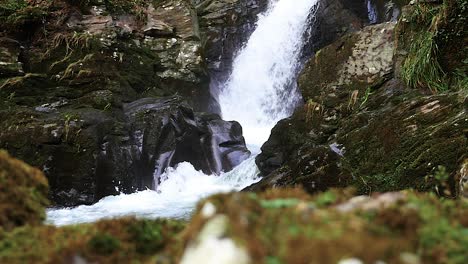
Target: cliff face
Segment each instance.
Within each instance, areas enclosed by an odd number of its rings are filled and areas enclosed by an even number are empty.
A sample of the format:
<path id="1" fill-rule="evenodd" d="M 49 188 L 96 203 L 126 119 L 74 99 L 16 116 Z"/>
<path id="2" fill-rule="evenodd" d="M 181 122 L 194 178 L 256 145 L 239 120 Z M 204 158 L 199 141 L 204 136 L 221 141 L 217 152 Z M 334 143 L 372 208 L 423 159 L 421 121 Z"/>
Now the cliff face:
<path id="1" fill-rule="evenodd" d="M 225 122 L 215 115 L 196 113 L 208 110 L 214 101 L 209 90 L 209 73 L 219 57 L 231 55 L 229 50 L 221 50 L 220 45 L 228 46 L 235 38 L 226 38 L 227 31 L 248 26 L 252 20 L 265 6 L 253 1 L 246 3 L 242 1 L 181 1 L 14 1 L 2 1 L 0 5 L 0 119 L 0 146 L 44 171 L 51 184 L 51 197 L 56 204 L 73 205 L 94 202 L 104 196 L 123 192 L 127 193 L 156 186 L 159 174 L 167 167 L 187 160 L 206 173 L 218 173 L 222 170 L 227 171 L 249 156 L 242 137 L 242 130 L 237 122 Z M 226 142 L 230 145 L 219 149 Z"/>

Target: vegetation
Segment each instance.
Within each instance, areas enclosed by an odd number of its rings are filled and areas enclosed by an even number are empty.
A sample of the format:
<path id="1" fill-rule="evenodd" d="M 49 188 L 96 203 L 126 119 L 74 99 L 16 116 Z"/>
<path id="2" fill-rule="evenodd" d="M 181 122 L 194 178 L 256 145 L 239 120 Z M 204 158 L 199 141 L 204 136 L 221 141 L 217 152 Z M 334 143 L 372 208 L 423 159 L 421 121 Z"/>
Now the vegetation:
<path id="1" fill-rule="evenodd" d="M 4 0 L 0 2 L 0 23 L 6 26 L 2 29 L 14 30 L 27 25 L 42 23 L 45 18 L 48 14 L 48 10 L 51 5 L 52 0 L 44 0 L 34 4 L 35 5 L 30 4 L 30 1 L 24 0 Z"/>
<path id="2" fill-rule="evenodd" d="M 467 36 L 467 27 L 468 5 L 466 1 L 460 0 L 445 0 L 440 5 L 432 3 L 418 2 L 410 8 L 406 15 L 403 16 L 399 24 L 400 30 L 399 40 L 400 48 L 406 49 L 408 54 L 402 65 L 401 76 L 408 86 L 415 88 L 429 89 L 433 92 L 441 92 L 451 90 L 457 90 L 468 89 L 468 49 L 465 44 Z"/>
<path id="3" fill-rule="evenodd" d="M 45 208 L 48 204 L 47 196 L 48 194 L 48 185 L 47 180 L 39 170 L 11 157 L 4 151 L 0 150 L 0 229 L 10 230 L 17 226 L 26 225 L 24 224 L 35 225 L 40 224 L 45 218 Z"/>
<path id="4" fill-rule="evenodd" d="M 456 92 L 468 89 L 466 33 L 468 3 L 464 0 L 444 0 L 443 4 L 419 1 L 409 8 L 398 25 L 398 49 L 404 57 L 399 76 L 412 90 L 397 82 L 382 89 L 387 76 L 374 85 L 365 84 L 332 90 L 319 89 L 306 97 L 307 102 L 292 118 L 280 122 L 278 141 L 294 159 L 276 171 L 274 186 L 304 186 L 314 197 L 298 189 L 274 189 L 259 193 L 237 193 L 212 196 L 199 204 L 198 211 L 190 222 L 128 218 L 105 220 L 90 224 L 56 227 L 44 224 L 49 191 L 47 180 L 40 171 L 10 157 L 6 152 L 0 151 L 0 263 L 178 263 L 187 246 L 200 240 L 200 231 L 215 215 L 225 215 L 229 222 L 221 239 L 231 239 L 248 253 L 255 263 L 303 263 L 305 259 L 323 263 L 336 263 L 345 259 L 357 258 L 366 263 L 465 263 L 468 256 L 468 200 L 455 200 L 468 184 L 459 163 L 466 158 L 465 107 L 460 101 L 467 99 Z M 37 164 L 42 164 L 54 154 L 64 159 L 57 160 L 54 169 L 68 162 L 65 177 L 54 181 L 82 181 L 81 176 L 92 177 L 82 172 L 81 154 L 93 165 L 96 161 L 95 135 L 81 135 L 101 126 L 109 126 L 109 130 L 97 130 L 99 147 L 103 141 L 128 140 L 124 116 L 118 123 L 107 122 L 117 109 L 154 88 L 154 95 L 173 94 L 177 81 L 164 91 L 157 72 L 173 67 L 161 54 L 182 52 L 158 45 L 145 47 L 141 26 L 135 39 L 118 38 L 111 34 L 112 42 L 106 42 L 107 34 L 95 35 L 81 30 L 46 28 L 65 15 L 52 13 L 62 4 L 75 12 L 78 6 L 85 15 L 91 5 L 105 5 L 107 14 L 134 14 L 142 23 L 146 18 L 146 8 L 150 3 L 159 4 L 160 0 L 0 0 L 0 22 L 3 30 L 12 31 L 32 25 L 42 25 L 45 33 L 27 45 L 30 58 L 24 64 L 34 70 L 0 80 L 0 91 L 5 102 L 0 108 L 0 135 L 17 154 Z M 348 39 L 326 52 L 316 54 L 318 68 L 328 73 L 321 86 L 334 82 L 337 70 L 336 63 L 327 65 L 327 61 L 349 58 L 358 37 Z M 36 107 L 62 100 L 66 106 L 54 112 L 39 112 Z M 202 208 L 209 202 L 216 208 L 213 216 L 204 216 Z M 424 97 L 416 89 L 443 94 Z M 330 188 L 352 186 L 356 189 L 337 189 L 321 192 Z M 410 189 L 427 192 L 406 191 L 378 194 L 403 189 Z M 317 99 L 319 93 L 331 101 Z M 42 141 L 30 141 L 39 136 Z"/>
<path id="5" fill-rule="evenodd" d="M 230 222 L 225 234 L 247 250 L 256 263 L 301 263 L 305 260 L 309 260 L 313 263 L 337 263 L 341 260 L 355 258 L 367 263 L 382 261 L 386 263 L 409 263 L 404 260 L 410 257 L 421 263 L 465 263 L 468 253 L 465 249 L 468 245 L 468 222 L 462 217 L 468 215 L 468 201 L 441 200 L 432 194 L 420 194 L 410 191 L 365 197 L 347 200 L 354 195 L 352 190 L 333 190 L 310 197 L 299 190 L 284 189 L 267 191 L 260 194 L 233 194 L 212 196 L 205 201 L 215 205 L 218 214 L 226 215 Z M 187 229 L 186 236 L 194 240 L 197 235 L 197 231 L 209 221 L 201 214 L 197 214 Z M 204 207 L 201 203 L 199 210 Z"/>
<path id="6" fill-rule="evenodd" d="M 183 247 L 178 240 L 177 234 L 181 232 L 184 226 L 182 222 L 163 220 L 140 220 L 133 218 L 125 218 L 116 220 L 104 220 L 97 223 L 63 227 L 43 226 L 25 226 L 17 228 L 10 232 L 0 232 L 0 263 L 67 263 L 77 259 L 82 259 L 90 262 L 101 263 L 153 263 L 157 259 L 165 259 L 170 263 L 175 263 L 176 252 Z M 151 234 L 160 234 L 156 237 L 138 232 L 143 230 Z M 134 236 L 144 236 L 138 238 Z"/>

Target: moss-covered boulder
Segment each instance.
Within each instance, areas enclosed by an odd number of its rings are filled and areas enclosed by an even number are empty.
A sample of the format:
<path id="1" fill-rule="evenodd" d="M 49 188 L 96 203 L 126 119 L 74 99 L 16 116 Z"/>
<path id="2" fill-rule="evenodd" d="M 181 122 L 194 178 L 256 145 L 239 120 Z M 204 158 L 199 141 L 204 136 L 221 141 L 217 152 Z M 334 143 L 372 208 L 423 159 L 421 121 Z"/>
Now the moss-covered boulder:
<path id="1" fill-rule="evenodd" d="M 311 197 L 298 190 L 275 190 L 258 194 L 242 193 L 214 196 L 201 203 L 185 234 L 189 242 L 182 258 L 182 263 L 194 263 L 186 260 L 194 260 L 200 263 L 208 263 L 216 252 L 210 251 L 216 248 L 223 262 L 216 263 L 404 263 L 464 263 L 468 257 L 467 246 L 468 223 L 465 218 L 468 213 L 468 201 L 440 200 L 433 194 L 420 194 L 409 191 L 366 196 L 352 197 L 352 191 L 330 191 Z"/>
<path id="2" fill-rule="evenodd" d="M 26 164 L 25 163 L 10 156 L 4 151 L 0 149 L 0 233 L 2 229 L 10 230 L 17 226 L 30 225 L 40 225 L 45 218 L 45 208 L 48 204 L 48 185 L 47 180 L 41 171 Z"/>
<path id="3" fill-rule="evenodd" d="M 379 86 L 391 76 L 393 69 L 394 37 L 393 39 L 395 23 L 385 23 L 367 27 L 360 31 L 346 36 L 319 51 L 315 55 L 304 68 L 298 81 L 302 96 L 309 106 L 315 105 L 317 107 L 333 108 L 338 112 L 345 112 L 353 109 L 357 103 L 357 99 L 366 96 L 371 92 L 373 87 Z M 327 117 L 336 119 L 337 117 L 331 116 Z"/>

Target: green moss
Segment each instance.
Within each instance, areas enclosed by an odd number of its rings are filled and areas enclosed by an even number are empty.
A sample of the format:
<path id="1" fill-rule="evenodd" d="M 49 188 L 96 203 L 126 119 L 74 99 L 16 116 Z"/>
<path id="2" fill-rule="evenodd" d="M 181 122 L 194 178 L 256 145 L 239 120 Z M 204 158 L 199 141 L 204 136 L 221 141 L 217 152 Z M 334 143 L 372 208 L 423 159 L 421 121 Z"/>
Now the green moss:
<path id="1" fill-rule="evenodd" d="M 164 245 L 164 235 L 163 237 L 161 226 L 151 221 L 143 220 L 139 223 L 130 225 L 128 230 L 136 244 L 136 251 L 142 254 L 147 254 L 151 252 L 156 252 L 161 249 Z"/>
<path id="2" fill-rule="evenodd" d="M 275 199 L 273 200 L 262 200 L 261 199 L 260 204 L 263 208 L 270 209 L 276 209 L 280 208 L 291 207 L 296 206 L 299 202 L 299 200 L 295 199 Z"/>
<path id="3" fill-rule="evenodd" d="M 175 263 L 183 247 L 177 240 L 177 234 L 181 232 L 184 226 L 183 222 L 160 220 L 139 220 L 132 217 L 112 220 L 104 220 L 95 223 L 61 227 L 43 226 L 26 226 L 14 229 L 10 232 L 0 232 L 0 263 L 69 263 L 74 256 L 79 256 L 88 262 L 95 263 L 149 263 L 159 257 L 165 259 L 171 263 Z"/>
<path id="4" fill-rule="evenodd" d="M 45 208 L 48 204 L 47 196 L 48 194 L 48 186 L 46 178 L 39 170 L 11 157 L 5 152 L 0 150 L 0 227 L 9 230 L 15 227 L 27 224 L 36 225 L 41 223 L 45 217 Z"/>
<path id="5" fill-rule="evenodd" d="M 466 201 L 462 202 L 458 202 L 451 200 L 445 200 L 439 201 L 434 197 L 430 197 L 429 201 L 417 196 L 409 196 L 409 204 L 419 209 L 419 214 L 422 220 L 422 223 L 418 230 L 419 240 L 419 249 L 424 252 L 427 260 L 434 260 L 438 263 L 465 263 L 468 256 L 468 252 L 465 250 L 468 246 L 468 226 L 464 225 L 456 219 L 458 216 L 456 210 L 460 210 L 460 212 L 466 212 L 468 205 Z"/>
<path id="6" fill-rule="evenodd" d="M 312 196 L 300 195 L 297 190 L 282 189 L 255 194 L 239 193 L 212 196 L 206 200 L 216 207 L 217 214 L 225 215 L 230 221 L 225 235 L 245 247 L 252 259 L 259 263 L 301 263 L 305 260 L 320 260 L 320 263 L 337 263 L 342 259 L 356 258 L 365 263 L 374 263 L 378 261 L 389 263 L 406 263 L 403 259 L 411 255 L 422 263 L 459 263 L 468 256 L 466 249 L 466 232 L 467 224 L 461 216 L 468 212 L 468 203 L 464 201 L 441 200 L 432 194 L 420 194 L 409 191 L 364 197 L 350 200 L 348 195 L 339 196 L 336 190 Z M 191 239 L 195 239 L 198 232 L 208 220 L 199 212 L 193 219 L 187 230 L 186 236 Z M 263 207 L 267 201 L 275 206 Z M 283 206 L 288 199 L 295 201 Z M 311 206 L 315 204 L 327 204 L 320 207 Z M 198 213 L 203 207 L 203 201 L 199 206 Z"/>
<path id="7" fill-rule="evenodd" d="M 403 16 L 398 25 L 400 34 L 399 33 L 398 44 L 400 49 L 405 50 L 408 54 L 404 60 L 401 70 L 401 76 L 408 86 L 415 88 L 431 89 L 434 92 L 441 92 L 449 90 L 458 90 L 467 89 L 468 78 L 466 77 L 468 54 L 468 48 L 464 45 L 467 35 L 467 23 L 466 18 L 468 14 L 468 4 L 462 0 L 444 0 L 442 4 L 438 4 L 419 2 L 410 8 Z"/>
<path id="8" fill-rule="evenodd" d="M 120 248 L 120 241 L 111 235 L 104 233 L 99 233 L 95 235 L 89 240 L 88 244 L 91 249 L 98 254 L 104 255 L 108 255 L 113 253 Z"/>

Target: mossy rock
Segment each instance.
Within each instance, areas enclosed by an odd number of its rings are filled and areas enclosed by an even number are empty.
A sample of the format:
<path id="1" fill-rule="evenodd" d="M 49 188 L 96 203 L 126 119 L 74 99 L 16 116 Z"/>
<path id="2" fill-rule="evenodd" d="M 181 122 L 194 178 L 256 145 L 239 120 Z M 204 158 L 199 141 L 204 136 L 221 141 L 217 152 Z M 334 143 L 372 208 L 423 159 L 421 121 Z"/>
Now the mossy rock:
<path id="1" fill-rule="evenodd" d="M 67 263 L 79 261 L 86 263 L 155 263 L 175 263 L 183 248 L 183 244 L 178 235 L 183 229 L 185 224 L 181 222 L 169 220 L 141 220 L 133 218 L 123 218 L 112 220 L 104 220 L 91 224 L 84 224 L 73 226 L 58 227 L 50 226 L 26 226 L 17 228 L 10 232 L 0 232 L 0 262 L 5 263 Z"/>
<path id="2" fill-rule="evenodd" d="M 219 242 L 219 247 L 228 243 L 234 244 L 229 253 L 235 253 L 232 259 L 248 260 L 242 263 L 338 263 L 345 260 L 356 259 L 363 263 L 375 263 L 381 261 L 387 263 L 464 263 L 468 257 L 467 246 L 468 223 L 466 219 L 468 212 L 468 204 L 466 200 L 441 200 L 432 194 L 421 194 L 410 191 L 380 194 L 371 196 L 352 197 L 352 190 L 331 191 L 310 197 L 298 190 L 287 189 L 270 191 L 258 194 L 246 193 L 227 194 L 214 196 L 201 203 L 196 214 L 185 233 L 189 243 L 182 260 L 189 256 L 196 256 L 204 250 L 204 244 L 214 240 Z M 207 260 L 211 256 L 206 254 L 204 258 L 196 259 L 200 261 Z M 210 227 L 212 232 L 206 232 Z M 216 232 L 214 226 L 219 228 Z"/>
<path id="3" fill-rule="evenodd" d="M 349 34 L 320 50 L 308 61 L 300 75 L 298 83 L 305 102 L 311 108 L 323 108 L 332 114 L 340 115 L 359 107 L 364 99 L 384 82 L 390 78 L 393 71 L 393 62 L 394 42 L 393 38 L 395 23 L 385 23 L 377 25 L 366 27 L 360 31 Z"/>
<path id="4" fill-rule="evenodd" d="M 47 180 L 41 171 L 28 165 L 21 161 L 13 158 L 4 151 L 0 150 L 0 227 L 9 230 L 17 226 L 30 225 L 40 225 L 45 218 L 45 208 L 49 203 L 47 198 L 48 192 L 48 185 Z"/>

